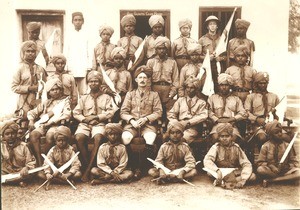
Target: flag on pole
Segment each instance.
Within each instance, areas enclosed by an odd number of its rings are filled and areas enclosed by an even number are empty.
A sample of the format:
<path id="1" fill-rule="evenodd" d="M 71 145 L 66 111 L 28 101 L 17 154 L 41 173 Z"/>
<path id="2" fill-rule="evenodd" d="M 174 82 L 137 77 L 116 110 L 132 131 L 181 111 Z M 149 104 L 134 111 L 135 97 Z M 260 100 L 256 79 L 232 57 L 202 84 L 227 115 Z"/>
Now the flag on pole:
<path id="1" fill-rule="evenodd" d="M 56 31 L 57 33 L 57 29 L 54 29 L 54 30 L 47 41 L 45 45 L 45 48 L 50 58 L 51 56 L 52 58 L 53 51 L 53 47 Z M 46 69 L 47 65 L 46 66 L 46 61 L 42 52 L 42 51 L 41 49 L 37 56 L 35 60 L 35 63 L 41 66 L 45 69 Z"/>
<path id="2" fill-rule="evenodd" d="M 134 62 L 133 63 L 130 59 L 127 69 L 130 69 L 132 66 L 139 58 L 143 49 L 145 42 L 148 37 L 147 35 L 139 46 L 135 53 L 134 52 L 135 58 Z"/>
<path id="3" fill-rule="evenodd" d="M 216 57 L 218 56 L 227 50 L 227 46 L 228 42 L 229 34 L 231 27 L 233 21 L 234 15 L 237 9 L 237 7 L 236 6 L 222 34 L 220 38 L 217 46 L 215 50 L 216 56 Z M 220 75 L 221 69 L 220 62 L 217 62 L 217 70 Z"/>
<path id="4" fill-rule="evenodd" d="M 210 57 L 209 51 L 207 48 L 207 52 L 204 60 L 199 72 L 197 76 L 197 78 L 201 79 L 204 73 L 205 72 L 206 72 L 206 76 L 204 84 L 202 91 L 202 93 L 208 96 L 214 94 L 214 83 L 213 83 L 211 70 Z"/>

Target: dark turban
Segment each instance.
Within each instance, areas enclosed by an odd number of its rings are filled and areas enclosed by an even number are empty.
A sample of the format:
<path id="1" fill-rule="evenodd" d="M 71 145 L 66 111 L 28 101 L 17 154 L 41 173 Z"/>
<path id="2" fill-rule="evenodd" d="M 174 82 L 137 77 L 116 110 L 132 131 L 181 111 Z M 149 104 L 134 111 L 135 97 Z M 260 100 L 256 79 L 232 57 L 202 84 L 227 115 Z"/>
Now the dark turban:
<path id="1" fill-rule="evenodd" d="M 265 127 L 265 130 L 268 135 L 272 135 L 274 130 L 277 128 L 281 128 L 280 129 L 282 128 L 280 123 L 276 120 L 275 120 L 271 122 L 268 122 Z"/>
<path id="2" fill-rule="evenodd" d="M 269 74 L 266 72 L 257 72 L 254 77 L 254 82 L 256 83 L 263 82 L 267 82 L 268 84 L 269 80 Z"/>
<path id="3" fill-rule="evenodd" d="M 37 22 L 29 22 L 26 26 L 27 30 L 30 31 L 34 31 L 41 28 L 41 23 Z"/>
<path id="4" fill-rule="evenodd" d="M 58 136 L 61 135 L 66 136 L 64 137 L 70 138 L 71 136 L 71 132 L 69 128 L 65 126 L 60 126 L 56 128 L 54 137 L 55 137 L 56 140 Z"/>
<path id="5" fill-rule="evenodd" d="M 17 132 L 19 128 L 19 125 L 13 121 L 12 121 L 5 123 L 1 130 L 1 133 L 2 137 L 3 137 L 5 130 L 10 129 L 11 129 L 15 132 Z"/>
<path id="6" fill-rule="evenodd" d="M 149 79 L 150 77 L 151 79 L 152 73 L 152 72 L 151 68 L 147 67 L 146 65 L 141 65 L 143 66 L 138 67 L 135 72 L 134 74 L 134 78 L 135 78 L 141 73 L 145 73 Z"/>
<path id="7" fill-rule="evenodd" d="M 56 61 L 60 59 L 63 60 L 63 61 L 66 65 L 66 57 L 62 54 L 57 55 L 53 56 L 53 57 L 51 61 L 51 63 L 55 64 Z"/>
<path id="8" fill-rule="evenodd" d="M 123 130 L 122 126 L 118 123 L 108 123 L 105 127 L 105 131 L 107 134 L 112 133 L 122 134 Z"/>
<path id="9" fill-rule="evenodd" d="M 247 20 L 238 19 L 235 21 L 235 25 L 236 27 L 241 26 L 247 29 L 248 29 L 249 25 L 250 27 L 250 22 L 246 21 Z"/>

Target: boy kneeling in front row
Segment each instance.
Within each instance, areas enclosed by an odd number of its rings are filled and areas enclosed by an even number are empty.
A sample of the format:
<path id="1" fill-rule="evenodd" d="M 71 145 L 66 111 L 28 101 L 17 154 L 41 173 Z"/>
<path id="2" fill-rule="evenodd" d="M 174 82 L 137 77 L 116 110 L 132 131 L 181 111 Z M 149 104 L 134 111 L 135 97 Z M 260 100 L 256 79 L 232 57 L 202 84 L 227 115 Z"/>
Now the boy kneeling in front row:
<path id="1" fill-rule="evenodd" d="M 178 122 L 173 121 L 169 123 L 168 131 L 169 137 L 168 135 L 169 141 L 164 143 L 160 148 L 157 156 L 155 160 L 158 164 L 161 164 L 170 170 L 171 170 L 171 173 L 167 173 L 161 168 L 153 168 L 149 169 L 148 174 L 153 177 L 157 179 L 157 184 L 162 184 L 168 182 L 180 182 L 186 179 L 190 179 L 197 174 L 196 168 L 195 170 L 196 163 L 195 159 L 192 154 L 191 149 L 188 145 L 183 138 L 184 126 Z M 176 169 L 180 173 L 173 173 Z"/>
<path id="2" fill-rule="evenodd" d="M 98 151 L 97 158 L 97 167 L 91 168 L 91 174 L 93 178 L 90 185 L 104 184 L 102 183 L 114 182 L 118 183 L 127 181 L 133 177 L 132 171 L 126 169 L 128 161 L 128 155 L 126 151 L 126 147 L 121 143 L 121 135 L 123 131 L 122 126 L 117 123 L 108 123 L 105 127 L 105 134 L 108 139 L 108 142 L 101 145 Z"/>

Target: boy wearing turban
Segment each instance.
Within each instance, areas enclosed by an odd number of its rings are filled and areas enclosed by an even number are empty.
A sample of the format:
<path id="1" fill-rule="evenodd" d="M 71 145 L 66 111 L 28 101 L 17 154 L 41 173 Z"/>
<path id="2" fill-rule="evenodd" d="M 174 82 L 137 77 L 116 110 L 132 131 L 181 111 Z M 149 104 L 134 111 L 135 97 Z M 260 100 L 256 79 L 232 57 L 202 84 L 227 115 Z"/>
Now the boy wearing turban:
<path id="1" fill-rule="evenodd" d="M 148 81 L 151 77 L 152 72 L 149 68 L 144 65 L 139 67 L 134 74 L 137 85 L 137 89 L 127 92 L 123 103 L 120 112 L 121 119 L 125 120 L 126 124 L 124 128 L 124 132 L 122 134 L 122 140 L 124 145 L 127 145 L 128 150 L 130 150 L 130 144 L 133 138 L 138 137 L 143 137 L 146 143 L 145 152 L 146 157 L 152 157 L 154 154 L 154 142 L 156 138 L 157 128 L 154 126 L 157 120 L 161 118 L 162 114 L 162 107 L 161 102 L 159 96 L 157 92 L 151 91 L 147 85 Z M 135 171 L 135 178 L 139 179 L 141 175 L 141 165 L 137 164 Z"/>
<path id="2" fill-rule="evenodd" d="M 183 19 L 179 21 L 179 23 L 180 37 L 174 40 L 172 44 L 171 51 L 171 57 L 173 57 L 176 61 L 179 71 L 180 72 L 183 66 L 190 61 L 190 57 L 187 49 L 189 44 L 193 43 L 197 43 L 197 41 L 190 37 L 191 27 L 192 29 L 192 24 L 191 20 L 187 19 Z"/>
<path id="3" fill-rule="evenodd" d="M 184 83 L 187 79 L 192 78 L 196 78 L 202 65 L 200 58 L 201 52 L 201 46 L 197 43 L 192 43 L 187 45 L 187 54 L 188 54 L 190 58 L 189 62 L 185 64 L 182 68 L 180 72 L 179 80 L 179 84 L 178 95 L 181 97 L 185 96 L 184 89 Z M 203 74 L 202 78 L 198 81 L 199 85 L 197 85 L 197 89 L 200 91 L 196 92 L 198 93 L 200 98 L 202 88 L 204 84 L 205 80 L 205 74 Z"/>
<path id="4" fill-rule="evenodd" d="M 101 25 L 99 29 L 99 35 L 101 38 L 101 42 L 97 44 L 95 48 L 94 49 L 93 58 L 93 62 L 92 69 L 100 71 L 100 65 L 104 66 L 102 67 L 106 69 L 113 67 L 113 66 L 110 60 L 110 56 L 112 51 L 115 47 L 115 45 L 111 43 L 110 44 L 110 39 L 114 32 L 114 29 L 111 27 L 107 25 Z"/>
<path id="5" fill-rule="evenodd" d="M 98 151 L 97 158 L 97 167 L 92 168 L 91 173 L 94 178 L 91 182 L 91 185 L 101 184 L 103 183 L 112 182 L 119 183 L 124 182 L 130 179 L 133 175 L 132 171 L 126 169 L 128 161 L 128 155 L 125 146 L 121 142 L 121 135 L 123 130 L 122 126 L 118 123 L 110 123 L 105 126 L 105 135 L 108 139 L 108 142 L 101 145 Z"/>
<path id="6" fill-rule="evenodd" d="M 80 150 L 81 161 L 83 168 L 84 173 L 82 177 L 82 181 L 87 182 L 89 179 L 90 172 L 97 154 L 98 149 L 103 140 L 105 123 L 106 124 L 110 118 L 111 119 L 115 112 L 112 103 L 112 98 L 108 95 L 103 93 L 100 89 L 101 84 L 102 76 L 98 71 L 91 71 L 87 76 L 88 84 L 91 90 L 89 94 L 84 95 L 80 98 L 79 102 L 73 111 L 73 116 L 79 123 L 78 127 L 75 133 L 75 138 L 77 141 L 79 152 Z M 88 154 L 87 146 L 89 138 L 92 138 L 94 141 L 94 146 L 89 159 Z"/>
<path id="7" fill-rule="evenodd" d="M 122 47 L 125 51 L 126 52 L 125 65 L 126 70 L 130 59 L 133 63 L 137 58 L 135 58 L 134 54 L 143 40 L 141 37 L 136 36 L 134 31 L 135 31 L 136 20 L 133 14 L 128 14 L 124 16 L 123 16 L 121 20 L 121 24 L 123 31 L 124 29 L 125 35 L 122 37 L 121 37 L 117 44 L 118 47 Z"/>
<path id="8" fill-rule="evenodd" d="M 16 114 L 23 119 L 27 120 L 27 112 L 37 106 L 36 96 L 38 92 L 38 81 L 41 80 L 46 81 L 47 74 L 45 70 L 34 62 L 37 54 L 37 46 L 35 42 L 31 41 L 26 41 L 22 43 L 20 53 L 21 61 L 18 66 L 17 70 L 13 77 L 11 88 L 13 92 L 19 94 L 17 105 L 17 109 Z"/>
<path id="9" fill-rule="evenodd" d="M 149 24 L 152 30 L 152 34 L 146 38 L 145 42 L 141 55 L 129 71 L 134 71 L 138 66 L 146 64 L 148 60 L 152 58 L 156 55 L 155 46 L 155 41 L 158 37 L 163 36 L 164 29 L 164 25 L 165 23 L 164 18 L 160 15 L 152 15 L 149 19 Z"/>
<path id="10" fill-rule="evenodd" d="M 222 178 L 225 183 L 225 187 L 228 186 L 225 182 L 230 182 L 232 186 L 228 185 L 232 188 L 243 188 L 247 181 L 253 181 L 256 179 L 256 175 L 252 171 L 252 165 L 243 151 L 239 146 L 239 145 L 233 142 L 233 126 L 229 123 L 221 123 L 217 130 L 218 138 L 219 142 L 215 143 L 209 150 L 204 159 L 204 167 L 208 169 L 217 173 L 217 177 L 215 183 L 218 187 L 222 182 Z M 223 168 L 237 168 L 232 172 L 225 176 L 223 175 L 221 170 L 219 170 Z"/>
<path id="11" fill-rule="evenodd" d="M 71 137 L 71 132 L 69 128 L 65 126 L 60 126 L 56 128 L 54 137 L 55 141 L 55 145 L 48 151 L 47 158 L 58 168 L 59 168 L 69 161 L 75 154 L 73 147 L 69 144 Z M 70 166 L 66 170 L 61 173 L 54 173 L 50 167 L 45 169 L 43 174 L 39 173 L 40 178 L 55 181 L 59 183 L 66 183 L 67 178 L 72 182 L 81 178 L 81 174 L 80 170 L 81 164 L 77 156 L 76 156 Z M 47 191 L 49 186 L 49 181 L 46 187 Z M 43 165 L 47 165 L 46 160 Z"/>
<path id="12" fill-rule="evenodd" d="M 71 118 L 70 99 L 63 94 L 63 84 L 58 78 L 54 78 L 47 81 L 45 85 L 45 91 L 46 89 L 48 99 L 40 104 L 34 109 L 30 110 L 27 115 L 29 122 L 29 126 L 30 134 L 29 139 L 37 160 L 37 166 L 41 166 L 42 162 L 40 153 L 46 154 L 49 150 L 54 144 L 54 135 L 58 126 L 60 122 Z M 41 149 L 41 137 L 46 135 L 46 139 L 42 152 Z M 39 118 L 41 119 L 37 122 L 42 122 L 37 124 L 34 122 Z"/>
<path id="13" fill-rule="evenodd" d="M 74 29 L 70 31 L 67 35 L 64 50 L 64 54 L 67 58 L 67 62 L 66 69 L 74 76 L 78 90 L 79 94 L 82 95 L 87 92 L 87 86 L 86 77 L 87 73 L 92 67 L 92 48 L 90 45 L 87 32 L 82 28 L 84 22 L 84 18 L 82 12 L 73 12 L 72 15 L 72 22 Z"/>
<path id="14" fill-rule="evenodd" d="M 210 58 L 211 64 L 211 69 L 212 77 L 214 85 L 214 92 L 217 92 L 217 81 L 218 75 L 219 73 L 223 73 L 225 71 L 226 57 L 226 53 L 219 55 L 221 56 L 216 57 L 215 52 L 215 50 L 218 44 L 220 39 L 220 35 L 216 32 L 218 32 L 219 20 L 216 16 L 211 15 L 210 17 L 209 15 L 205 21 L 205 25 L 208 31 L 206 34 L 201 37 L 198 41 L 201 47 L 201 52 L 202 52 L 200 57 L 202 61 L 204 60 L 208 49 L 209 51 Z M 220 62 L 221 66 L 221 72 L 218 73 L 216 62 Z"/>
<path id="15" fill-rule="evenodd" d="M 239 121 L 247 119 L 247 114 L 243 106 L 243 104 L 239 97 L 232 95 L 230 91 L 233 83 L 233 78 L 229 74 L 221 73 L 218 78 L 218 86 L 219 92 L 210 96 L 207 101 L 209 105 L 208 115 L 211 120 L 215 123 L 215 125 L 210 133 L 212 138 L 212 143 L 215 143 L 218 139 L 218 135 L 217 130 L 221 123 L 229 123 L 234 124 L 239 123 Z M 232 140 L 235 142 L 238 137 L 241 142 L 242 138 L 235 124 L 233 128 Z"/>
<path id="16" fill-rule="evenodd" d="M 179 73 L 176 61 L 172 58 L 168 57 L 167 51 L 170 49 L 170 41 L 168 38 L 160 36 L 161 37 L 157 37 L 154 43 L 156 55 L 155 57 L 148 60 L 147 65 L 153 71 L 152 78 L 152 90 L 158 92 L 163 106 L 163 121 L 166 122 L 166 114 L 171 108 L 174 103 L 173 98 L 177 93 L 177 89 L 179 88 Z"/>
<path id="17" fill-rule="evenodd" d="M 29 22 L 26 26 L 27 31 L 28 35 L 28 40 L 34 41 L 36 43 L 37 47 L 37 56 L 39 52 L 42 51 L 42 53 L 45 59 L 47 66 L 49 62 L 49 56 L 45 47 L 45 42 L 39 39 L 40 31 L 41 27 L 41 23 L 39 22 Z"/>
<path id="18" fill-rule="evenodd" d="M 47 78 L 48 80 L 52 79 L 57 78 L 62 82 L 63 88 L 63 94 L 70 97 L 70 103 L 71 109 L 74 109 L 77 104 L 78 100 L 78 92 L 75 81 L 74 77 L 70 74 L 64 69 L 66 64 L 66 58 L 64 55 L 61 54 L 53 56 L 51 63 L 53 63 L 54 66 L 56 71 L 52 75 Z"/>
<path id="19" fill-rule="evenodd" d="M 14 173 L 20 173 L 21 177 L 10 181 L 13 183 L 18 182 L 21 187 L 26 187 L 26 179 L 31 178 L 28 174 L 28 170 L 35 168 L 36 161 L 33 155 L 32 155 L 25 142 L 21 141 L 17 136 L 18 128 L 19 130 L 19 125 L 14 122 L 8 122 L 2 127 L 1 132 L 2 139 L 1 142 L 1 175 L 9 174 Z M 9 181 L 11 180 L 6 180 Z"/>
<path id="20" fill-rule="evenodd" d="M 160 168 L 153 168 L 149 169 L 148 174 L 153 177 L 157 179 L 157 184 L 162 184 L 168 182 L 181 182 L 185 179 L 191 179 L 198 174 L 195 168 L 196 164 L 195 158 L 193 157 L 191 149 L 185 141 L 184 143 L 183 134 L 185 127 L 179 122 L 174 121 L 169 124 L 167 132 L 169 137 L 168 141 L 161 145 L 156 158 L 155 161 L 163 165 L 172 171 L 177 170 L 181 171 L 176 175 L 170 174 L 166 174 L 165 171 Z"/>
<path id="21" fill-rule="evenodd" d="M 260 151 L 258 158 L 257 164 L 258 168 L 257 169 L 257 173 L 264 178 L 263 183 L 263 187 L 267 187 L 269 182 L 278 182 L 290 180 L 299 180 L 300 177 L 299 162 L 295 152 L 294 148 L 292 148 L 283 162 L 281 164 L 281 159 L 289 144 L 284 141 L 283 136 L 282 128 L 280 124 L 276 119 L 274 121 L 267 123 L 265 127 L 266 128 L 266 132 L 268 136 L 268 142 L 264 143 Z"/>
<path id="22" fill-rule="evenodd" d="M 126 54 L 125 50 L 121 47 L 117 47 L 112 50 L 111 54 L 111 58 L 114 64 L 114 67 L 107 70 L 106 73 L 113 83 L 117 93 L 119 93 L 122 98 L 122 102 L 127 92 L 132 90 L 132 78 L 130 72 L 126 70 L 124 63 L 125 62 Z"/>
<path id="23" fill-rule="evenodd" d="M 253 90 L 253 85 L 254 79 L 256 72 L 256 70 L 251 67 L 252 66 L 247 65 L 247 60 L 250 54 L 250 52 L 246 46 L 244 45 L 239 45 L 234 51 L 234 57 L 235 61 L 234 65 L 231 66 L 226 69 L 225 73 L 231 75 L 233 79 L 233 94 L 239 97 L 242 100 L 243 104 L 249 92 Z"/>
<path id="24" fill-rule="evenodd" d="M 178 99 L 175 103 L 172 108 L 168 113 L 168 120 L 171 122 L 177 122 L 181 124 L 185 129 L 183 133 L 183 137 L 186 141 L 189 144 L 195 140 L 199 135 L 199 127 L 203 121 L 207 119 L 208 113 L 206 107 L 206 102 L 203 100 L 198 98 L 196 94 L 197 90 L 198 79 L 188 78 L 184 84 L 184 89 L 186 93 L 186 96 L 178 98 Z"/>
<path id="25" fill-rule="evenodd" d="M 241 45 L 245 45 L 250 53 L 250 55 L 247 62 L 249 62 L 249 65 L 252 66 L 253 62 L 253 52 L 255 51 L 255 47 L 254 42 L 246 37 L 246 34 L 248 29 L 250 25 L 250 22 L 240 19 L 235 20 L 236 37 L 230 40 L 229 39 L 228 48 L 228 54 L 229 66 L 233 65 L 235 61 L 234 60 L 234 51 L 237 47 Z"/>
<path id="26" fill-rule="evenodd" d="M 249 115 L 248 119 L 251 121 L 252 125 L 257 132 L 256 133 L 253 140 L 261 149 L 261 145 L 267 141 L 267 136 L 263 128 L 268 121 L 272 114 L 274 119 L 278 120 L 278 116 L 276 114 L 276 107 L 279 103 L 279 99 L 277 95 L 273 93 L 267 91 L 269 80 L 269 74 L 266 72 L 258 72 L 254 78 L 254 91 L 250 94 L 247 97 L 244 104 L 245 108 Z M 283 140 L 288 142 L 292 139 L 285 133 L 283 133 Z M 261 127 L 261 129 L 258 128 Z"/>

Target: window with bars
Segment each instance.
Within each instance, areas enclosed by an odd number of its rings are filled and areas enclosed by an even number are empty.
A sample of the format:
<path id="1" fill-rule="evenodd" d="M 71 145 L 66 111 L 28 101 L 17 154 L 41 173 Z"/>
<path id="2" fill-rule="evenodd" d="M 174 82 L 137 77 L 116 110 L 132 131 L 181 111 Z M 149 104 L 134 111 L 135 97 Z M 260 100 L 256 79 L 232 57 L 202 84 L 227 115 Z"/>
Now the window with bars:
<path id="1" fill-rule="evenodd" d="M 207 17 L 211 15 L 212 15 L 216 16 L 219 20 L 218 34 L 219 33 L 220 35 L 223 31 L 234 10 L 235 7 L 200 7 L 199 10 L 199 38 L 206 34 L 207 33 L 207 29 L 204 23 Z M 233 22 L 229 35 L 229 40 L 234 37 L 235 37 L 235 27 L 234 23 L 237 18 L 241 18 L 241 7 L 237 7 L 233 21 Z"/>

